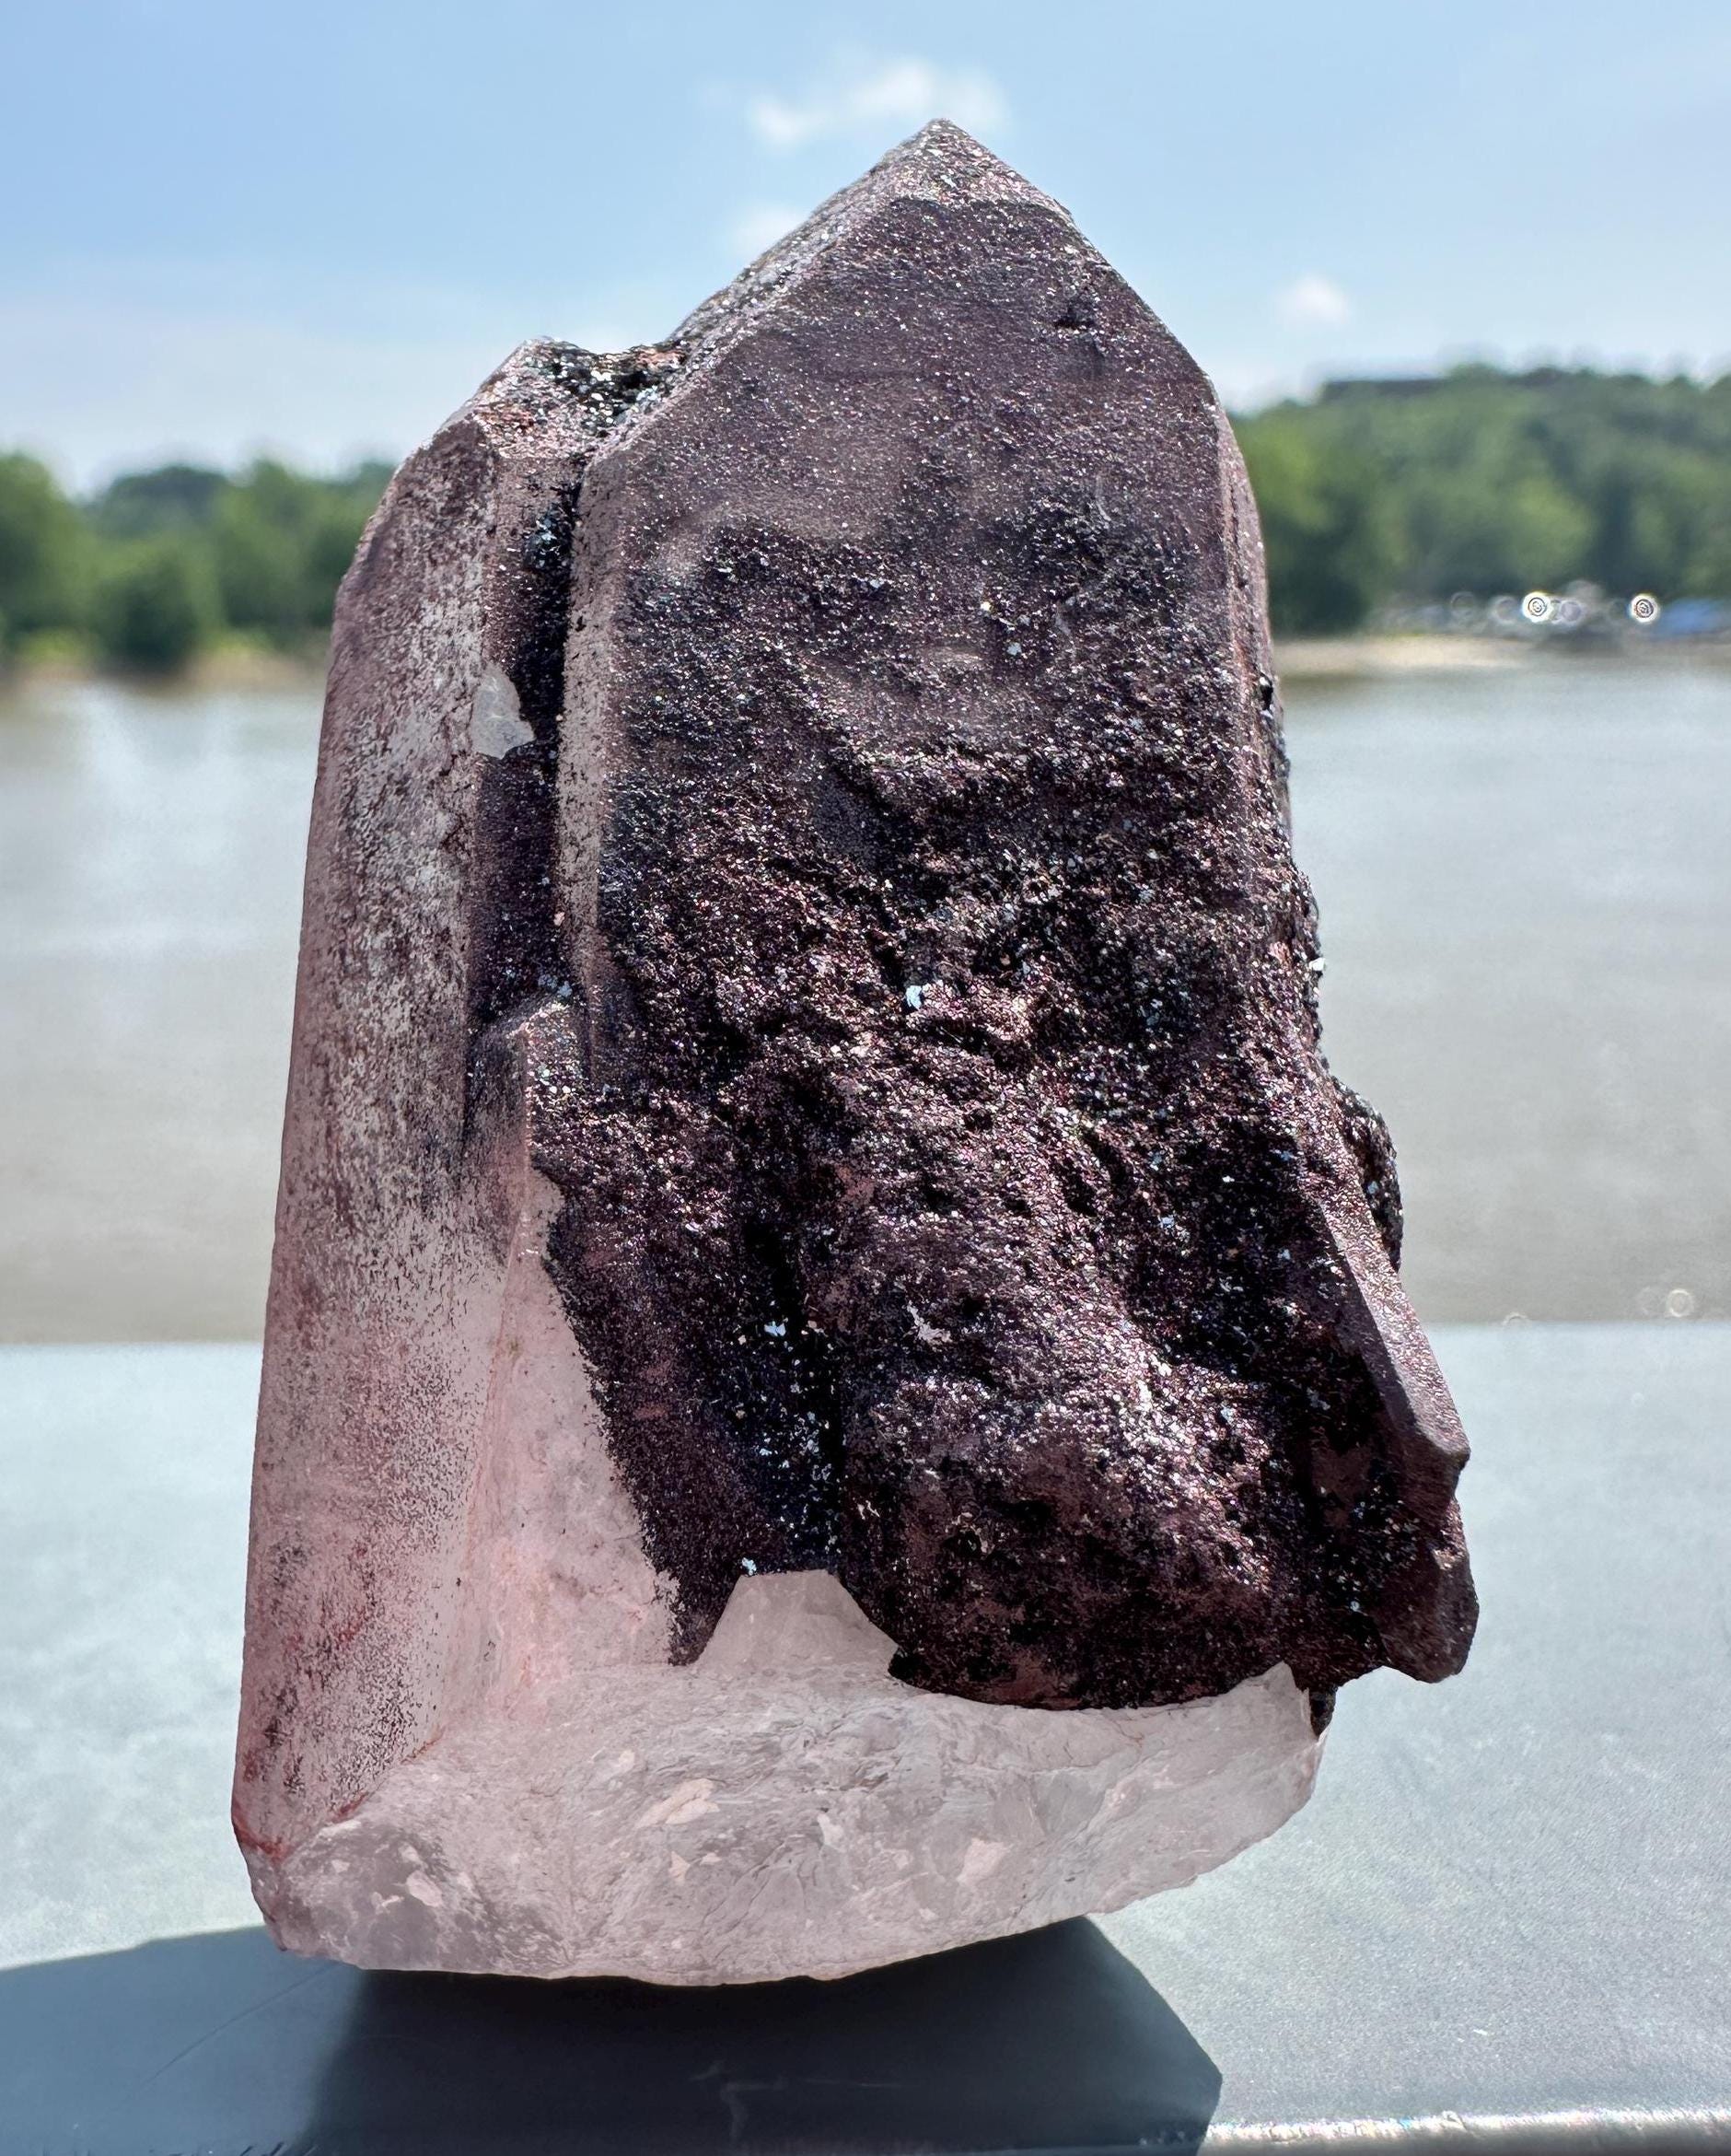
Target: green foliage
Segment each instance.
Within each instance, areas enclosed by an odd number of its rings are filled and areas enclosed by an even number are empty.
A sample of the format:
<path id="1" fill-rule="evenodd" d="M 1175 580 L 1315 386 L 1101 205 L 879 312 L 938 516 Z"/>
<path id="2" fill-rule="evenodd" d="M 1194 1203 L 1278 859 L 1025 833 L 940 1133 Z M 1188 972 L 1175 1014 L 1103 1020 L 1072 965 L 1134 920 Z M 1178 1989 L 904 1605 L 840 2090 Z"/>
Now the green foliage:
<path id="1" fill-rule="evenodd" d="M 1347 446 L 1315 439 L 1289 407 L 1239 425 L 1238 436 L 1259 506 L 1270 584 L 1284 631 L 1300 634 L 1333 634 L 1356 626 L 1378 598 L 1393 536 L 1388 503 L 1377 487 L 1375 472 Z"/>
<path id="2" fill-rule="evenodd" d="M 236 476 L 182 462 L 118 477 L 81 507 L 68 500 L 42 464 L 17 455 L 0 458 L 0 656 L 45 647 L 88 629 L 103 659 L 117 666 L 162 671 L 182 666 L 224 630 L 258 636 L 288 649 L 311 648 L 328 628 L 335 590 L 389 475 L 389 466 L 369 462 L 335 480 L 307 476 L 268 460 Z"/>
<path id="3" fill-rule="evenodd" d="M 1550 368 L 1516 375 L 1475 365 L 1436 378 L 1330 383 L 1314 400 L 1284 403 L 1240 422 L 1239 434 L 1262 514 L 1275 628 L 1288 634 L 1346 628 L 1392 600 L 1443 600 L 1460 589 L 1484 596 L 1589 580 L 1614 593 L 1731 597 L 1731 376 L 1711 384 Z"/>
<path id="4" fill-rule="evenodd" d="M 273 461 L 261 461 L 227 490 L 216 506 L 212 527 L 217 578 L 225 617 L 233 627 L 259 633 L 281 644 L 291 644 L 328 625 L 333 594 L 382 488 L 385 468 L 369 466 L 340 484 L 311 481 Z"/>
<path id="5" fill-rule="evenodd" d="M 232 484 L 225 473 L 206 468 L 178 463 L 116 478 L 90 503 L 88 514 L 93 529 L 105 537 L 125 540 L 198 530 L 209 526 L 218 503 Z"/>
<path id="6" fill-rule="evenodd" d="M 32 633 L 80 625 L 86 596 L 86 543 L 78 515 L 43 464 L 26 455 L 0 455 L 0 657 Z"/>
<path id="7" fill-rule="evenodd" d="M 215 612 L 207 565 L 201 551 L 177 542 L 173 538 L 160 534 L 116 545 L 103 559 L 95 593 L 94 623 L 98 651 L 108 663 L 132 670 L 166 673 L 183 668 L 204 644 L 215 623 Z"/>

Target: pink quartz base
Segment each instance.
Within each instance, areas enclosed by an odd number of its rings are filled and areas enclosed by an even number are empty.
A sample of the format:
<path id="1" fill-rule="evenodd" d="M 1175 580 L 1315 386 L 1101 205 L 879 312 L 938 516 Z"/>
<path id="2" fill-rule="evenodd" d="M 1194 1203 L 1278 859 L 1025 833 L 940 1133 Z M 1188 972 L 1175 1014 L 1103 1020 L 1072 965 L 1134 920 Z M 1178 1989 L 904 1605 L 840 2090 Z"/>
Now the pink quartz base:
<path id="1" fill-rule="evenodd" d="M 1216 1700 L 1151 1710 L 1053 1712 L 984 1705 L 911 1689 L 886 1674 L 891 1647 L 828 1574 L 743 1579 L 712 1643 L 690 1668 L 618 1664 L 458 1727 L 395 1769 L 353 1816 L 320 1830 L 279 1867 L 254 1865 L 261 1899 L 283 1945 L 367 1965 L 552 1975 L 614 1974 L 667 1983 L 714 1983 L 806 1975 L 829 1976 L 1124 1903 L 1188 1882 L 1276 1828 L 1308 1795 L 1319 1754 L 1305 1699 L 1281 1667 Z"/>

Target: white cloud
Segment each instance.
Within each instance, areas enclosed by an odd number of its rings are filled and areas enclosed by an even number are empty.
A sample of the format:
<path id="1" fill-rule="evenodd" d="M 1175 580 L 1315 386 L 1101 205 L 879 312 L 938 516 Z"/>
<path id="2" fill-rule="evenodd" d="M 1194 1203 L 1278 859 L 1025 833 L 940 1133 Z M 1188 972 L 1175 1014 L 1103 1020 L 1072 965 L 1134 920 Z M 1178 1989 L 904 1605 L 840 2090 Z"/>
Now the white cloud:
<path id="1" fill-rule="evenodd" d="M 1341 326 L 1350 320 L 1353 309 L 1346 293 L 1331 279 L 1312 272 L 1300 276 L 1275 296 L 1275 311 L 1282 321 L 1294 328 L 1328 328 Z"/>
<path id="2" fill-rule="evenodd" d="M 805 212 L 783 204 L 766 202 L 746 204 L 728 224 L 725 237 L 729 247 L 745 257 L 755 258 L 775 243 L 803 220 Z"/>
<path id="3" fill-rule="evenodd" d="M 877 61 L 858 56 L 838 64 L 828 76 L 796 98 L 761 90 L 747 98 L 746 122 L 761 141 L 773 149 L 793 152 L 822 140 L 912 129 L 935 117 L 947 117 L 978 134 L 1003 127 L 1008 117 L 1007 102 L 998 84 L 982 69 L 950 69 L 913 55 Z"/>

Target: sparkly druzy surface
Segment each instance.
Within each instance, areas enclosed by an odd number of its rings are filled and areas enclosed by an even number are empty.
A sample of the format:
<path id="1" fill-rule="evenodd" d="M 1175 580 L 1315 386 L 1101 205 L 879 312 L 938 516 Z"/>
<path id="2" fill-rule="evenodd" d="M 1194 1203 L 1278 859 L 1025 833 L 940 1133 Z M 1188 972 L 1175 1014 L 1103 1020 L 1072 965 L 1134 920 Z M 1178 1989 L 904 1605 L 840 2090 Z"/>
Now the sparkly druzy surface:
<path id="1" fill-rule="evenodd" d="M 611 1409 L 615 1446 L 660 1562 L 680 1583 L 681 1644 L 699 1647 L 741 1567 L 833 1567 L 899 1644 L 901 1674 L 985 1699 L 1118 1706 L 1202 1696 L 1285 1659 L 1319 1692 L 1387 1661 L 1435 1677 L 1464 1652 L 1471 1608 L 1451 1497 L 1459 1431 L 1393 1276 L 1400 1200 L 1380 1120 L 1332 1081 L 1318 1047 L 1314 910 L 1292 861 L 1252 507 L 1228 427 L 1199 369 L 1057 212 L 962 137 L 940 133 L 851 192 L 695 320 L 665 402 L 601 448 L 579 515 L 568 699 L 604 805 L 566 1055 L 542 1099 L 538 1159 L 566 1196 L 552 1262 Z M 566 817 L 592 798 L 570 775 Z"/>
<path id="2" fill-rule="evenodd" d="M 1447 1393 L 1395 1276 L 1400 1201 L 1381 1122 L 1330 1076 L 1318 1041 L 1314 910 L 1292 859 L 1254 511 L 1228 425 L 1197 367 L 1050 200 L 941 122 L 901 147 L 657 346 L 613 355 L 525 345 L 395 478 L 340 598 L 315 804 L 257 1455 L 235 1824 L 278 1936 L 310 1950 L 425 1965 L 704 1975 L 856 1965 L 1172 1885 L 1269 1831 L 1304 1797 L 1334 1686 L 1381 1663 L 1434 1679 L 1464 1658 L 1475 1613 L 1453 1491 L 1466 1449 Z M 817 1680 L 796 1653 L 747 1691 L 709 1656 L 744 1581 L 819 1621 L 799 1579 L 826 1579 L 890 1661 Z M 663 1839 L 702 1779 L 721 1815 L 689 1845 Z M 607 1916 L 629 1885 L 630 1940 Z"/>

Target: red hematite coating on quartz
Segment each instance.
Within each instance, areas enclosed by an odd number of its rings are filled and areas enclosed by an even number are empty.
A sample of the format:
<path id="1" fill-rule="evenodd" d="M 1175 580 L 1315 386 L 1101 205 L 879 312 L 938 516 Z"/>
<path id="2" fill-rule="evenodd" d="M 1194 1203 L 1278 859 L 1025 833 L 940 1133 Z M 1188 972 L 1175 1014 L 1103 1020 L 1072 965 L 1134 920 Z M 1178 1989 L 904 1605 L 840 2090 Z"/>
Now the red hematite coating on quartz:
<path id="1" fill-rule="evenodd" d="M 551 1270 L 654 1568 L 671 1585 L 674 1653 L 699 1653 L 741 1573 L 830 1569 L 897 1646 L 895 1673 L 930 1690 L 1049 1707 L 1148 1706 L 1218 1694 L 1282 1661 L 1318 1696 L 1382 1663 L 1433 1679 L 1460 1667 L 1475 1611 L 1453 1491 L 1466 1449 L 1446 1390 L 1397 1280 L 1400 1202 L 1381 1120 L 1331 1078 L 1319 1046 L 1315 912 L 1292 857 L 1255 514 L 1226 416 L 1190 357 L 1051 202 L 942 122 L 891 155 L 657 347 L 614 356 L 528 345 L 396 480 L 343 595 L 317 808 L 261 1435 L 238 1821 L 257 1847 L 354 1802 L 483 1686 L 463 1585 L 518 1185 L 541 1178 Z"/>

